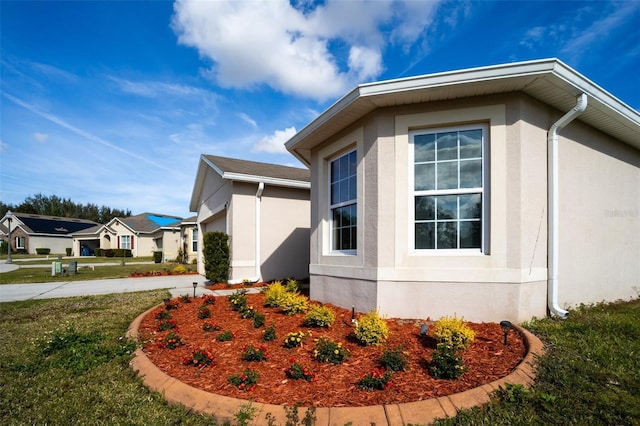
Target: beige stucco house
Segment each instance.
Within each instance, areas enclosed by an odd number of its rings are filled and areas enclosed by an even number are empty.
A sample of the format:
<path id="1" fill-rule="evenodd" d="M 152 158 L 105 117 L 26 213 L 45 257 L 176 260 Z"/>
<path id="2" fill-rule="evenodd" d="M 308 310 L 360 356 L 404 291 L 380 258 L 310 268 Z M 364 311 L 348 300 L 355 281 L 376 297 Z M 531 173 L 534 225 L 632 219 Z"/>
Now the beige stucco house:
<path id="1" fill-rule="evenodd" d="M 304 169 L 209 155 L 201 155 L 190 204 L 190 211 L 197 213 L 198 234 L 202 236 L 207 232 L 220 231 L 229 235 L 231 258 L 230 282 L 282 279 L 289 277 L 304 279 L 308 277 L 309 254 L 310 188 L 309 171 Z M 204 264 L 200 250 L 197 270 L 204 275 Z"/>
<path id="2" fill-rule="evenodd" d="M 142 213 L 134 216 L 114 218 L 106 224 L 83 230 L 73 234 L 74 252 L 82 254 L 87 247 L 92 253 L 95 248 L 106 249 L 130 249 L 133 257 L 144 256 L 150 256 L 156 251 L 162 251 L 164 261 L 175 261 L 179 257 L 187 262 L 196 257 L 195 249 L 197 250 L 197 228 L 194 220 L 184 219 L 178 217 L 152 213 Z M 196 239 L 194 245 L 193 238 Z"/>
<path id="3" fill-rule="evenodd" d="M 375 309 L 390 317 L 431 318 L 455 314 L 474 321 L 525 320 L 551 312 L 562 317 L 572 305 L 637 297 L 640 290 L 640 114 L 560 61 L 551 59 L 455 71 L 360 85 L 311 122 L 286 144 L 288 150 L 311 169 L 310 298 L 363 311 Z"/>
<path id="4" fill-rule="evenodd" d="M 3 241 L 7 240 L 9 232 L 9 224 L 11 228 L 11 246 L 13 251 L 35 254 L 37 248 L 49 248 L 51 254 L 66 254 L 67 250 L 73 247 L 72 233 L 78 232 L 98 226 L 100 224 L 89 220 L 16 212 L 9 212 L 0 219 L 0 234 Z M 73 255 L 77 255 L 78 251 L 73 251 Z"/>

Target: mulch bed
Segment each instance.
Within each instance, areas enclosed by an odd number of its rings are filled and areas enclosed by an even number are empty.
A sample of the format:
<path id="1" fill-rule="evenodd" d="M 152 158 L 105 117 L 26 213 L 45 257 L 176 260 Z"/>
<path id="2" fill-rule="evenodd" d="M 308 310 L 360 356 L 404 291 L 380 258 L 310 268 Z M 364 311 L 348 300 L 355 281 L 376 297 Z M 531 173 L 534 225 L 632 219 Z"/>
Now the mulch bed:
<path id="1" fill-rule="evenodd" d="M 171 330 L 159 332 L 154 314 L 148 314 L 142 322 L 139 331 L 144 343 L 144 352 L 155 365 L 167 374 L 197 388 L 221 395 L 264 403 L 323 407 L 358 406 L 412 402 L 461 392 L 501 378 L 513 371 L 525 355 L 525 346 L 521 335 L 513 330 L 509 334 L 509 345 L 503 345 L 503 334 L 497 323 L 468 323 L 477 336 L 463 357 L 468 369 L 460 380 L 436 380 L 429 374 L 428 364 L 435 347 L 434 338 L 420 335 L 420 327 L 426 320 L 386 319 L 390 333 L 388 344 L 391 348 L 401 344 L 410 358 L 410 371 L 394 373 L 391 388 L 381 391 L 367 391 L 358 389 L 355 382 L 378 366 L 378 361 L 385 345 L 362 347 L 353 339 L 353 327 L 349 310 L 331 306 L 337 313 L 335 322 L 329 329 L 307 328 L 304 323 L 304 315 L 286 316 L 279 309 L 263 307 L 264 294 L 247 294 L 248 304 L 266 316 L 266 325 L 276 324 L 277 339 L 267 343 L 261 338 L 264 327 L 255 329 L 250 319 L 242 319 L 239 313 L 232 310 L 227 297 L 216 297 L 216 304 L 208 305 L 212 316 L 205 320 L 198 319 L 197 308 L 203 304 L 203 298 L 190 298 L 191 303 L 180 302 L 180 298 L 172 299 L 171 303 L 178 303 L 178 308 L 169 311 L 178 328 L 177 332 L 185 344 L 172 350 L 162 347 L 161 341 Z M 352 352 L 350 360 L 338 365 L 316 362 L 313 357 L 314 340 L 323 336 L 341 344 Z M 247 367 L 260 373 L 258 385 L 250 392 L 240 390 L 228 383 L 228 377 L 233 374 L 240 375 Z M 208 348 L 214 355 L 215 364 L 201 369 L 183 363 L 183 358 L 188 357 L 196 348 Z M 291 365 L 292 358 L 317 374 L 318 380 L 314 382 L 286 378 L 285 370 Z M 240 359 L 245 344 L 268 347 L 268 360 L 260 362 L 250 362 Z M 303 348 L 287 349 L 281 343 L 288 332 L 312 331 Z M 215 340 L 219 332 L 229 330 L 235 335 L 233 341 L 223 342 Z M 217 323 L 221 327 L 220 331 L 206 332 L 201 328 L 204 321 Z"/>

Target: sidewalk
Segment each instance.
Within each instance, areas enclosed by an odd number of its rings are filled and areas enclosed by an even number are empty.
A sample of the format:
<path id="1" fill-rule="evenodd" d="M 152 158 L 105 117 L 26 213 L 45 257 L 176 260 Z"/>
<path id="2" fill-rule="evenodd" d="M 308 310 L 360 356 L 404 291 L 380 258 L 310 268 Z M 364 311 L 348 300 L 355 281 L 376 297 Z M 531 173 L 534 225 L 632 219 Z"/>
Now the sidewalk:
<path id="1" fill-rule="evenodd" d="M 115 293 L 143 291 L 157 289 L 168 289 L 174 297 L 186 294 L 193 295 L 193 283 L 197 282 L 196 295 L 201 295 L 206 293 L 216 294 L 204 288 L 204 283 L 208 281 L 202 275 L 173 275 L 171 276 L 149 277 L 63 282 L 55 282 L 31 284 L 10 284 L 0 285 L 0 302 L 5 302 L 23 300 L 57 298 L 90 295 L 97 295 Z M 12 266 L 1 263 L 0 267 Z"/>

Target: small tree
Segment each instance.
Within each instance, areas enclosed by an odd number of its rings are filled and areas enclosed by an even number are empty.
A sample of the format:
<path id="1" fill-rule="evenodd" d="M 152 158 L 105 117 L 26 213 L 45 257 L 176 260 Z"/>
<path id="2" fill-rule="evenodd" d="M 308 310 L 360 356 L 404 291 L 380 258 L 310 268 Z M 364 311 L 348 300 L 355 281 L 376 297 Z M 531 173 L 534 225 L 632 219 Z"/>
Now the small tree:
<path id="1" fill-rule="evenodd" d="M 230 252 L 228 242 L 229 237 L 226 233 L 217 231 L 215 232 L 208 232 L 204 234 L 203 245 L 203 252 L 205 271 L 205 275 L 208 280 L 212 282 L 225 282 L 228 280 L 230 264 Z"/>

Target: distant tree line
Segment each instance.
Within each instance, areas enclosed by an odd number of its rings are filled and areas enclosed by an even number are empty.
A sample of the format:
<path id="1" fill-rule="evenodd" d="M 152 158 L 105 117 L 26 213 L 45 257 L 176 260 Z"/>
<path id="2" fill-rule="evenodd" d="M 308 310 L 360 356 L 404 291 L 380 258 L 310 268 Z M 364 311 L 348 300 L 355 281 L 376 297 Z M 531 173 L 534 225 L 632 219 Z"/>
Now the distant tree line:
<path id="1" fill-rule="evenodd" d="M 130 210 L 113 209 L 106 206 L 98 206 L 92 203 L 82 204 L 75 203 L 69 199 L 61 198 L 55 195 L 47 196 L 41 194 L 27 197 L 22 203 L 16 205 L 8 204 L 0 201 L 0 217 L 3 217 L 9 209 L 14 212 L 26 213 L 53 216 L 82 219 L 94 221 L 98 223 L 105 224 L 115 217 L 127 217 L 132 215 Z"/>

